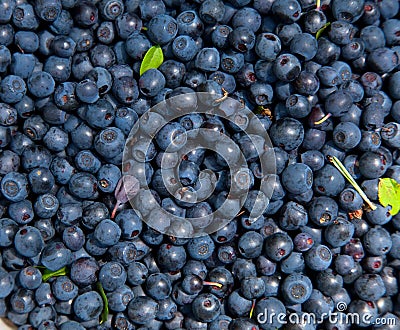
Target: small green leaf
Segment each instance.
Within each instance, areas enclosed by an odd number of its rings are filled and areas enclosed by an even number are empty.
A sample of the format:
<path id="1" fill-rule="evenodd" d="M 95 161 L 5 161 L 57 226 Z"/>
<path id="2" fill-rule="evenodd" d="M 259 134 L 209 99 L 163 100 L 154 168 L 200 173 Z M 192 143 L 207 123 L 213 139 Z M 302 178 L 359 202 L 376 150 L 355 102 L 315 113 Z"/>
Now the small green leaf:
<path id="1" fill-rule="evenodd" d="M 146 53 L 141 64 L 140 71 L 140 75 L 141 75 L 145 72 L 150 69 L 156 69 L 163 63 L 164 59 L 163 53 L 161 47 L 157 45 L 152 47 L 151 47 Z"/>
<path id="2" fill-rule="evenodd" d="M 330 22 L 329 22 L 325 24 L 321 29 L 317 31 L 316 35 L 316 39 L 318 39 L 325 31 L 331 24 Z"/>
<path id="3" fill-rule="evenodd" d="M 66 267 L 64 267 L 56 271 L 52 271 L 48 269 L 44 269 L 43 273 L 42 274 L 42 281 L 45 282 L 51 278 L 54 277 L 63 276 L 68 274 L 68 271 Z"/>
<path id="4" fill-rule="evenodd" d="M 384 178 L 379 180 L 378 191 L 379 202 L 385 207 L 389 205 L 393 208 L 390 210 L 391 215 L 396 215 L 400 210 L 400 184 L 396 180 L 389 178 Z"/>
<path id="5" fill-rule="evenodd" d="M 100 324 L 101 324 L 107 321 L 109 313 L 108 303 L 108 299 L 102 286 L 100 282 L 97 282 L 97 287 L 102 298 L 104 303 L 104 307 L 101 315 L 101 319 Z"/>

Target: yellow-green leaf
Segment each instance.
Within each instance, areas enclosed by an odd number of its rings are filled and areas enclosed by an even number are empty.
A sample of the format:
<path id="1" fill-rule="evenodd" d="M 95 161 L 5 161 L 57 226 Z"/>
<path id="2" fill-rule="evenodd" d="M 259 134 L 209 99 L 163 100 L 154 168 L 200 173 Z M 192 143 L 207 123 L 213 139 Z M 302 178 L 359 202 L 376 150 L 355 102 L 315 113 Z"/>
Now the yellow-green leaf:
<path id="1" fill-rule="evenodd" d="M 51 278 L 54 277 L 67 275 L 68 273 L 68 271 L 66 267 L 64 267 L 56 271 L 52 271 L 48 269 L 44 269 L 43 273 L 42 274 L 42 281 L 45 282 Z"/>
<path id="2" fill-rule="evenodd" d="M 97 282 L 97 288 L 102 298 L 104 303 L 104 307 L 101 315 L 101 319 L 100 324 L 101 324 L 107 321 L 109 313 L 108 300 L 108 299 L 102 286 L 100 282 Z"/>
<path id="3" fill-rule="evenodd" d="M 329 22 L 325 24 L 321 29 L 317 31 L 316 35 L 316 39 L 318 39 L 325 31 L 331 24 L 330 22 Z"/>
<path id="4" fill-rule="evenodd" d="M 164 56 L 162 50 L 160 46 L 156 45 L 156 46 L 151 47 L 146 53 L 141 64 L 140 71 L 140 75 L 141 75 L 145 72 L 150 69 L 156 69 L 162 64 L 164 60 Z"/>
<path id="5" fill-rule="evenodd" d="M 400 184 L 396 180 L 389 178 L 384 178 L 379 180 L 378 191 L 378 195 L 380 203 L 385 207 L 389 205 L 392 207 L 390 213 L 395 216 L 400 210 Z"/>

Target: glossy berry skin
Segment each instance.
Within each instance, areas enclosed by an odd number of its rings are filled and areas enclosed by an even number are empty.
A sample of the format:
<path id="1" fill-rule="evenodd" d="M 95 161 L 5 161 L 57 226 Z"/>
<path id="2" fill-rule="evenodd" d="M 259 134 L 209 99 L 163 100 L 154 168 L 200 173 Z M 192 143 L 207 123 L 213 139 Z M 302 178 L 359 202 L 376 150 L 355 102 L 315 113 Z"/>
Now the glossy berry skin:
<path id="1" fill-rule="evenodd" d="M 78 294 L 78 287 L 66 276 L 61 276 L 56 278 L 54 282 L 52 284 L 52 292 L 53 292 L 56 299 L 62 301 L 67 301 L 71 299 L 74 299 Z"/>
<path id="2" fill-rule="evenodd" d="M 158 263 L 162 271 L 176 271 L 180 269 L 185 264 L 186 260 L 186 252 L 184 248 L 180 246 L 172 246 L 168 244 L 161 245 L 157 255 Z"/>
<path id="3" fill-rule="evenodd" d="M 259 298 L 264 295 L 265 289 L 265 283 L 261 278 L 253 277 L 248 277 L 244 278 L 241 284 L 241 292 L 246 299 L 254 299 Z"/>
<path id="4" fill-rule="evenodd" d="M 87 257 L 85 258 L 81 258 L 73 262 L 71 266 L 70 275 L 71 280 L 72 280 L 81 287 L 87 286 L 93 284 L 97 281 L 97 274 L 99 270 L 99 266 L 96 260 L 92 258 Z"/>
<path id="5" fill-rule="evenodd" d="M 127 311 L 130 320 L 131 320 L 137 324 L 145 324 L 154 319 L 158 309 L 158 305 L 156 301 L 155 301 L 149 297 L 145 296 L 139 296 L 132 299 L 128 306 Z"/>
<path id="6" fill-rule="evenodd" d="M 98 134 L 95 139 L 94 145 L 96 150 L 100 155 L 109 159 L 115 157 L 120 154 L 123 150 L 124 142 L 125 137 L 121 130 L 115 127 L 111 127 L 106 129 L 105 129 Z"/>
<path id="7" fill-rule="evenodd" d="M 344 189 L 345 183 L 343 176 L 336 170 L 336 168 L 329 164 L 328 164 L 314 174 L 314 179 L 313 186 L 315 191 L 322 195 L 329 196 L 336 196 Z"/>
<path id="8" fill-rule="evenodd" d="M 332 261 L 332 254 L 329 248 L 323 245 L 317 245 L 313 247 L 305 254 L 305 262 L 307 266 L 313 270 L 317 271 L 321 271 L 327 269 L 331 263 Z"/>
<path id="9" fill-rule="evenodd" d="M 72 176 L 68 183 L 69 191 L 75 196 L 79 198 L 89 198 L 94 197 L 97 190 L 97 182 L 96 178 L 92 175 L 88 173 L 82 172 L 78 172 Z"/>
<path id="10" fill-rule="evenodd" d="M 300 274 L 292 274 L 285 278 L 285 279 L 282 283 L 282 293 L 284 297 L 285 301 L 291 304 L 304 303 L 311 295 L 313 287 L 311 281 L 307 276 Z"/>
<path id="11" fill-rule="evenodd" d="M 77 226 L 72 226 L 64 229 L 63 234 L 63 241 L 67 248 L 68 248 L 73 251 L 77 251 L 83 247 L 85 242 L 85 236 L 81 228 Z"/>
<path id="12" fill-rule="evenodd" d="M 203 22 L 207 24 L 214 24 L 222 20 L 224 16 L 225 10 L 224 4 L 222 1 L 218 0 L 205 0 L 200 7 L 199 11 L 199 15 Z"/>
<path id="13" fill-rule="evenodd" d="M 97 318 L 101 313 L 103 306 L 103 302 L 100 295 L 95 291 L 90 291 L 78 296 L 74 301 L 73 305 L 73 309 L 79 319 L 83 321 L 88 321 L 92 319 Z"/>
<path id="14" fill-rule="evenodd" d="M 383 228 L 379 226 L 376 226 L 372 228 L 364 235 L 363 240 L 366 251 L 373 255 L 378 256 L 384 255 L 388 253 L 392 246 L 392 242 L 389 237 L 390 237 L 389 233 Z"/>
<path id="15" fill-rule="evenodd" d="M 39 270 L 36 268 L 30 266 L 23 269 L 19 272 L 18 276 L 18 280 L 22 287 L 29 290 L 33 290 L 37 289 L 40 285 L 42 281 L 42 276 Z"/>
<path id="16" fill-rule="evenodd" d="M 3 102 L 10 103 L 16 103 L 21 101 L 26 92 L 26 85 L 23 79 L 18 76 L 8 75 L 1 81 L 0 88 L 1 86 L 0 98 Z"/>
<path id="17" fill-rule="evenodd" d="M 277 2 L 273 4 L 272 9 L 273 14 L 277 16 L 279 19 L 285 23 L 292 23 L 296 21 L 300 18 L 301 9 L 300 4 L 296 1 L 291 1 L 288 3 L 283 2 L 285 1 L 277 1 Z"/>
<path id="18" fill-rule="evenodd" d="M 206 236 L 202 236 L 197 238 L 193 238 L 188 242 L 187 249 L 188 253 L 193 259 L 198 260 L 204 260 L 210 257 L 213 251 L 214 251 L 215 245 L 212 239 L 207 235 Z"/>
<path id="19" fill-rule="evenodd" d="M 165 274 L 161 273 L 153 273 L 147 278 L 145 287 L 148 295 L 157 301 L 159 301 L 168 298 L 171 293 L 172 289 L 172 286 L 169 278 Z"/>
<path id="20" fill-rule="evenodd" d="M 220 312 L 220 303 L 216 296 L 212 294 L 208 294 L 204 293 L 205 294 L 201 294 L 195 298 L 192 304 L 192 311 L 196 319 L 202 322 L 211 322 L 219 316 Z"/>
<path id="21" fill-rule="evenodd" d="M 80 82 L 76 85 L 76 91 L 75 89 L 76 95 L 80 101 L 87 103 L 95 103 L 98 99 L 99 98 L 97 85 L 92 81 L 87 79 Z"/>
<path id="22" fill-rule="evenodd" d="M 386 290 L 382 279 L 379 275 L 373 274 L 366 274 L 361 276 L 355 281 L 354 286 L 356 292 L 358 296 L 362 299 L 366 301 L 375 301 L 384 295 Z"/>
<path id="23" fill-rule="evenodd" d="M 25 3 L 23 3 L 16 6 L 13 13 L 12 21 L 15 26 L 24 30 L 34 30 L 38 27 L 39 23 L 38 17 L 36 15 L 34 11 L 34 7 L 32 5 Z"/>
<path id="24" fill-rule="evenodd" d="M 196 11 L 188 10 L 186 11 L 182 11 L 176 18 L 180 35 L 188 35 L 194 38 L 200 36 L 202 33 L 204 28 L 204 24 L 198 15 Z"/>
<path id="25" fill-rule="evenodd" d="M 124 268 L 120 263 L 112 261 L 107 263 L 100 268 L 99 276 L 99 280 L 103 287 L 107 291 L 115 291 L 119 287 L 126 283 L 127 274 Z"/>
<path id="26" fill-rule="evenodd" d="M 121 230 L 118 225 L 114 222 L 108 219 L 105 219 L 100 222 L 96 227 L 94 233 L 94 238 L 102 245 L 108 247 L 106 246 L 111 246 L 115 245 L 118 241 L 121 235 Z"/>
<path id="27" fill-rule="evenodd" d="M 311 169 L 306 165 L 302 163 L 297 163 L 288 166 L 282 173 L 282 183 L 285 188 L 290 192 L 294 194 L 301 194 L 305 192 L 311 188 L 313 183 L 313 177 Z"/>
<path id="28" fill-rule="evenodd" d="M 279 120 L 271 126 L 270 134 L 271 138 L 275 145 L 281 146 L 284 150 L 289 151 L 297 148 L 302 142 L 304 138 L 304 129 L 300 123 L 300 122 L 295 119 L 291 118 L 284 118 Z"/>
<path id="29" fill-rule="evenodd" d="M 166 81 L 165 80 L 164 76 L 159 70 L 155 69 L 150 69 L 145 72 L 140 78 L 138 82 L 139 88 L 142 94 L 146 95 L 151 97 L 157 95 L 165 86 Z"/>
<path id="30" fill-rule="evenodd" d="M 41 263 L 47 268 L 53 271 L 58 270 L 67 265 L 70 264 L 72 255 L 70 250 L 65 247 L 63 243 L 57 242 L 47 243 L 42 252 L 41 257 Z"/>
<path id="31" fill-rule="evenodd" d="M 196 68 L 206 72 L 212 72 L 218 70 L 220 63 L 220 56 L 218 50 L 215 48 L 204 48 L 198 52 L 196 56 L 195 63 Z"/>
<path id="32" fill-rule="evenodd" d="M 172 50 L 174 54 L 179 60 L 184 61 L 189 61 L 193 59 L 196 55 L 197 51 L 197 48 L 195 40 L 189 36 L 182 35 L 175 38 L 172 45 Z"/>
<path id="33" fill-rule="evenodd" d="M 286 257 L 292 252 L 293 248 L 293 243 L 291 239 L 287 234 L 283 233 L 276 233 L 266 238 L 265 243 L 264 251 L 268 258 L 276 262 L 281 260 Z"/>
<path id="34" fill-rule="evenodd" d="M 122 312 L 126 310 L 127 306 L 132 299 L 133 299 L 134 295 L 132 291 L 128 286 L 124 285 L 119 287 L 114 291 L 112 292 L 107 295 L 110 310 L 117 312 Z"/>
<path id="35" fill-rule="evenodd" d="M 313 199 L 310 205 L 309 214 L 310 220 L 318 226 L 327 226 L 333 222 L 336 218 L 338 213 L 338 206 L 336 202 L 331 198 L 323 196 Z"/>
<path id="36" fill-rule="evenodd" d="M 138 97 L 139 93 L 137 83 L 132 77 L 128 76 L 123 76 L 114 80 L 112 88 L 112 91 L 117 100 L 124 104 L 128 105 L 133 103 Z"/>
<path id="37" fill-rule="evenodd" d="M 343 122 L 338 124 L 335 128 L 333 132 L 333 140 L 336 145 L 342 149 L 347 150 L 351 149 L 357 146 L 361 139 L 361 132 L 359 128 L 354 124 L 350 122 Z"/>
<path id="38" fill-rule="evenodd" d="M 262 236 L 258 233 L 254 231 L 249 231 L 242 235 L 238 243 L 238 247 L 240 254 L 246 258 L 254 258 L 259 257 L 261 253 L 263 248 L 263 240 Z"/>
<path id="39" fill-rule="evenodd" d="M 11 297 L 10 300 L 10 304 L 13 311 L 19 314 L 23 314 L 31 312 L 34 309 L 35 305 L 33 291 L 24 289 L 20 288 L 22 289 L 18 289 Z"/>
<path id="40" fill-rule="evenodd" d="M 148 25 L 148 36 L 154 43 L 158 44 L 163 45 L 174 39 L 178 31 L 178 25 L 175 19 L 168 15 L 162 14 L 163 15 L 158 15 L 151 19 Z"/>
<path id="41" fill-rule="evenodd" d="M 9 172 L 2 178 L 1 183 L 0 191 L 1 191 L 4 197 L 13 202 L 18 202 L 24 200 L 28 195 L 28 181 L 25 175 L 17 172 Z"/>
<path id="42" fill-rule="evenodd" d="M 31 226 L 27 226 L 16 233 L 14 241 L 15 247 L 18 252 L 22 255 L 26 257 L 34 257 L 38 255 L 42 250 L 44 246 L 44 242 L 39 230 Z"/>
<path id="43" fill-rule="evenodd" d="M 359 1 L 355 2 L 343 1 L 345 2 L 334 2 L 332 7 L 332 11 L 333 15 L 337 20 L 342 20 L 351 23 L 355 22 L 356 20 L 360 18 L 363 12 L 363 2 Z"/>
<path id="44" fill-rule="evenodd" d="M 29 173 L 28 178 L 32 191 L 36 194 L 44 194 L 49 192 L 52 188 L 55 182 L 54 178 L 51 172 L 48 168 L 43 168 L 39 167 L 39 168 L 34 169 Z"/>
<path id="45" fill-rule="evenodd" d="M 359 162 L 359 168 L 360 172 L 365 178 L 370 179 L 375 179 L 381 177 L 385 173 L 387 168 L 386 159 L 381 155 L 376 152 L 366 152 L 360 157 Z"/>
<path id="46" fill-rule="evenodd" d="M 242 26 L 235 28 L 229 35 L 229 41 L 232 47 L 239 52 L 243 53 L 254 48 L 256 40 L 255 36 L 252 30 L 247 27 L 243 26 Z"/>

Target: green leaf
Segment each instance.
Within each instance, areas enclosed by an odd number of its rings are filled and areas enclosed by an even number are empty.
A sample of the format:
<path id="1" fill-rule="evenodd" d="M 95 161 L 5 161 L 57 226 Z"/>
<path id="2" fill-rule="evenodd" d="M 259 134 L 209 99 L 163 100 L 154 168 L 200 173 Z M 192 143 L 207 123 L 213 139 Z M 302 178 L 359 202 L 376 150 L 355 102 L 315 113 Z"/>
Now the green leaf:
<path id="1" fill-rule="evenodd" d="M 104 303 L 104 307 L 101 315 L 101 319 L 100 324 L 101 324 L 107 321 L 109 313 L 108 303 L 108 299 L 102 286 L 100 282 L 97 282 L 97 287 L 102 298 Z"/>
<path id="2" fill-rule="evenodd" d="M 396 215 L 400 210 L 400 184 L 396 180 L 389 178 L 384 178 L 379 180 L 378 191 L 379 202 L 385 207 L 389 205 L 393 208 L 390 211 L 391 215 Z"/>
<path id="3" fill-rule="evenodd" d="M 54 277 L 63 276 L 68 274 L 68 271 L 66 267 L 64 267 L 56 271 L 52 271 L 48 269 L 44 269 L 43 273 L 42 274 L 42 281 L 45 282 L 51 278 Z"/>
<path id="4" fill-rule="evenodd" d="M 146 53 L 141 64 L 140 71 L 140 75 L 141 75 L 145 72 L 150 69 L 156 69 L 162 64 L 164 60 L 164 56 L 162 50 L 160 46 L 156 45 L 156 46 L 151 47 Z"/>
<path id="5" fill-rule="evenodd" d="M 316 39 L 318 39 L 325 31 L 331 24 L 330 22 L 329 22 L 325 24 L 321 29 L 317 31 L 316 35 Z"/>

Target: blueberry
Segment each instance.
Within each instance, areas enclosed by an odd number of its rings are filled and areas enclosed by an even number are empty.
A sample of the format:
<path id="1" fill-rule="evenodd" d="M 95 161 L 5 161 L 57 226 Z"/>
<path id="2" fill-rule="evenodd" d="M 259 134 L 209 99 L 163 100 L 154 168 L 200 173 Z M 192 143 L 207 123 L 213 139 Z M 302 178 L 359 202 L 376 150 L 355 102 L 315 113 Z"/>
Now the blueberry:
<path id="1" fill-rule="evenodd" d="M 35 13 L 34 8 L 33 6 L 27 3 L 21 3 L 16 6 L 13 12 L 12 23 L 18 28 L 25 30 L 35 30 L 39 26 L 39 22 L 38 18 Z"/>
<path id="2" fill-rule="evenodd" d="M 66 10 L 62 9 L 61 11 L 55 20 L 51 23 L 50 28 L 53 33 L 57 34 L 68 35 L 71 30 L 73 26 L 73 22 L 71 14 Z"/>
<path id="3" fill-rule="evenodd" d="M 280 119 L 271 126 L 270 134 L 271 138 L 275 145 L 279 146 L 288 151 L 295 149 L 301 144 L 304 138 L 304 129 L 300 123 L 300 122 L 295 119 L 291 118 L 283 118 L 285 119 Z"/>
<path id="4" fill-rule="evenodd" d="M 51 22 L 55 20 L 57 18 L 61 11 L 62 7 L 61 1 L 53 0 L 41 0 L 36 3 L 35 4 L 35 10 L 38 16 L 43 20 Z"/>
<path id="5" fill-rule="evenodd" d="M 256 40 L 256 38 L 252 30 L 251 31 L 248 27 L 242 26 L 240 26 L 236 28 L 229 34 L 229 41 L 232 47 L 236 50 L 243 53 L 254 48 Z"/>
<path id="6" fill-rule="evenodd" d="M 9 172 L 2 178 L 0 190 L 4 197 L 13 202 L 18 202 L 24 200 L 28 195 L 28 181 L 25 175 L 17 172 Z"/>
<path id="7" fill-rule="evenodd" d="M 363 237 L 364 241 L 364 245 L 366 250 L 373 255 L 379 256 L 387 254 L 390 250 L 392 246 L 392 242 L 389 234 L 385 229 L 379 226 L 375 226 L 368 231 Z"/>
<path id="8" fill-rule="evenodd" d="M 88 173 L 80 172 L 73 175 L 69 181 L 68 185 L 70 192 L 74 195 L 79 198 L 90 198 L 94 196 L 97 191 L 97 181 L 94 176 Z"/>
<path id="9" fill-rule="evenodd" d="M 285 306 L 279 299 L 272 297 L 267 297 L 258 301 L 256 304 L 254 312 L 258 315 L 263 316 L 266 310 L 271 311 L 273 311 L 274 315 L 271 319 L 271 320 L 268 324 L 275 328 L 280 326 L 279 322 L 277 318 L 277 315 L 281 315 L 281 313 L 285 313 Z M 267 324 L 265 324 L 267 323 L 261 324 L 261 329 L 267 329 Z"/>
<path id="10" fill-rule="evenodd" d="M 34 227 L 28 226 L 16 232 L 14 241 L 15 247 L 18 252 L 22 255 L 28 257 L 35 257 L 41 252 L 44 247 L 44 242 L 39 230 Z"/>
<path id="11" fill-rule="evenodd" d="M 273 14 L 283 22 L 286 23 L 291 23 L 295 22 L 300 19 L 301 9 L 300 5 L 296 0 L 292 0 L 287 3 L 285 3 L 285 1 L 280 0 L 275 2 L 274 2 L 272 6 L 272 10 Z"/>
<path id="12" fill-rule="evenodd" d="M 364 7 L 364 1 L 360 1 L 352 2 L 346 1 L 342 2 L 338 1 L 333 1 L 332 6 L 332 12 L 335 19 L 345 21 L 351 23 L 355 22 L 356 21 L 362 16 Z"/>
<path id="13" fill-rule="evenodd" d="M 103 302 L 100 295 L 95 291 L 89 291 L 77 297 L 74 301 L 73 305 L 73 309 L 77 317 L 82 321 L 88 321 L 98 317 L 100 315 L 103 308 Z"/>
<path id="14" fill-rule="evenodd" d="M 1 87 L 0 98 L 3 102 L 10 103 L 16 103 L 21 101 L 26 92 L 26 84 L 21 77 L 12 75 L 7 75 L 1 82 L 0 89 Z"/>
<path id="15" fill-rule="evenodd" d="M 46 97 L 50 95 L 54 92 L 55 84 L 53 77 L 48 73 L 43 71 L 36 71 L 38 72 L 33 72 L 32 74 L 28 79 L 27 84 L 29 92 L 36 97 Z"/>
<path id="16" fill-rule="evenodd" d="M 176 19 L 178 26 L 179 34 L 184 35 L 188 35 L 192 37 L 197 37 L 201 35 L 203 31 L 204 27 L 204 25 L 197 13 L 196 11 L 188 10 L 187 11 L 183 11 L 178 15 Z"/>
<path id="17" fill-rule="evenodd" d="M 55 243 L 50 243 L 46 245 L 42 252 L 41 257 L 41 263 L 47 268 L 53 271 L 59 270 L 65 266 L 70 264 L 71 260 L 71 251 L 65 247 L 63 243 L 53 242 Z"/>
<path id="18" fill-rule="evenodd" d="M 156 16 L 151 19 L 148 25 L 148 35 L 150 39 L 155 43 L 163 45 L 169 42 L 174 39 L 177 34 L 178 30 L 178 25 L 176 20 L 172 17 L 168 15 L 162 14 Z"/>
<path id="19" fill-rule="evenodd" d="M 131 33 L 140 31 L 142 27 L 142 22 L 140 18 L 134 13 L 131 13 L 127 12 L 117 17 L 116 21 L 115 19 L 116 24 L 116 28 L 119 36 L 124 40 L 128 38 L 128 37 Z"/>
<path id="20" fill-rule="evenodd" d="M 311 188 L 313 183 L 313 177 L 311 169 L 306 165 L 301 163 L 297 163 L 288 166 L 282 174 L 282 182 L 285 188 L 289 191 L 294 194 L 299 194 L 303 193 Z"/>
<path id="21" fill-rule="evenodd" d="M 97 241 L 98 242 L 104 246 L 111 246 L 115 245 L 118 241 L 121 235 L 121 230 L 117 224 L 111 220 L 105 219 L 100 222 L 96 227 L 94 233 L 94 237 Z"/>
<path id="22" fill-rule="evenodd" d="M 285 300 L 292 304 L 302 303 L 306 301 L 311 295 L 312 291 L 312 285 L 311 281 L 308 277 L 301 274 L 291 274 L 283 281 L 282 286 L 282 292 Z"/>
<path id="23" fill-rule="evenodd" d="M 320 194 L 328 196 L 336 196 L 343 190 L 345 185 L 345 181 L 342 175 L 332 165 L 328 164 L 323 167 L 323 168 L 316 172 L 313 184 L 314 190 Z"/>
<path id="24" fill-rule="evenodd" d="M 129 318 L 134 322 L 138 324 L 145 324 L 152 320 L 156 315 L 158 311 L 158 306 L 157 302 L 146 296 L 141 297 L 136 297 L 132 299 L 128 306 L 127 310 Z"/>
<path id="25" fill-rule="evenodd" d="M 323 245 L 316 245 L 306 252 L 305 257 L 305 262 L 307 266 L 313 270 L 321 271 L 327 269 L 330 265 L 332 261 L 332 253 L 328 247 Z"/>
<path id="26" fill-rule="evenodd" d="M 224 18 L 225 10 L 224 3 L 220 0 L 205 0 L 201 5 L 199 11 L 199 15 L 202 20 L 207 24 L 214 24 L 220 21 Z"/>

